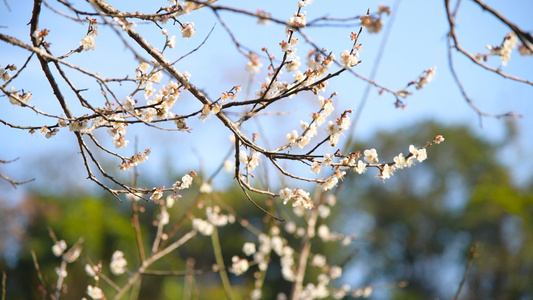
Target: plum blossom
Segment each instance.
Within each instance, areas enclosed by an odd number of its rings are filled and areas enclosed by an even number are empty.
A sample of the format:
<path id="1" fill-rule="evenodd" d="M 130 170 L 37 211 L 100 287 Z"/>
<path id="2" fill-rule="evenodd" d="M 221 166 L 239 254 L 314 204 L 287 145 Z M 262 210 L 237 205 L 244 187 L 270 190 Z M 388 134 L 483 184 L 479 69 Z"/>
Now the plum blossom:
<path id="1" fill-rule="evenodd" d="M 379 176 L 382 179 L 389 179 L 393 174 L 394 169 L 389 165 L 387 164 L 386 163 L 383 167 Z"/>
<path id="2" fill-rule="evenodd" d="M 316 161 L 314 161 L 311 165 L 311 172 L 315 174 L 319 174 L 320 173 L 320 169 L 321 165 L 320 162 Z"/>
<path id="3" fill-rule="evenodd" d="M 193 37 L 195 33 L 194 24 L 193 22 L 186 22 L 188 23 L 184 23 L 181 30 L 182 36 L 182 37 L 187 38 Z"/>
<path id="4" fill-rule="evenodd" d="M 401 153 L 395 157 L 394 158 L 393 160 L 395 164 L 395 168 L 398 169 L 402 169 L 405 167 L 407 167 L 407 161 L 405 157 L 404 158 L 403 153 Z"/>
<path id="5" fill-rule="evenodd" d="M 192 174 L 194 177 L 195 173 L 196 172 L 192 172 L 189 174 L 185 174 L 181 179 L 181 181 L 177 181 L 173 184 L 173 188 L 175 191 L 189 188 L 192 184 L 193 178 L 190 174 Z"/>
<path id="6" fill-rule="evenodd" d="M 95 300 L 102 299 L 104 295 L 103 296 L 103 291 L 99 288 L 95 286 L 95 287 L 88 285 L 87 288 L 87 293 L 91 298 Z"/>
<path id="7" fill-rule="evenodd" d="M 256 253 L 256 247 L 255 243 L 247 242 L 245 243 L 244 243 L 242 251 L 247 256 L 253 255 L 252 254 Z"/>
<path id="8" fill-rule="evenodd" d="M 237 256 L 233 256 L 232 259 L 232 263 L 231 272 L 238 276 L 239 275 L 240 275 L 247 271 L 249 267 L 249 264 L 247 260 L 245 259 L 240 258 Z"/>
<path id="9" fill-rule="evenodd" d="M 80 40 L 80 45 L 81 45 L 83 50 L 86 51 L 90 50 L 94 50 L 96 43 L 93 35 L 88 34 L 87 36 L 86 34 L 82 40 Z"/>
<path id="10" fill-rule="evenodd" d="M 362 160 L 358 160 L 357 163 L 357 164 L 353 170 L 355 170 L 353 171 L 358 173 L 356 174 L 362 174 L 366 172 L 366 165 Z"/>
<path id="11" fill-rule="evenodd" d="M 413 156 L 416 159 L 420 162 L 425 161 L 423 160 L 427 159 L 427 153 L 425 148 L 419 149 L 412 145 L 411 146 L 410 144 L 409 151 Z"/>
<path id="12" fill-rule="evenodd" d="M 206 119 L 210 118 L 211 109 L 210 109 L 209 105 L 205 104 L 202 109 L 201 112 L 200 117 L 199 115 L 199 120 L 205 121 Z"/>
<path id="13" fill-rule="evenodd" d="M 210 206 L 206 208 L 206 210 L 207 220 L 213 225 L 219 227 L 227 225 L 229 223 L 233 223 L 235 222 L 235 218 L 232 214 L 228 215 L 220 214 L 221 210 L 219 206 L 210 207 L 212 206 Z"/>
<path id="14" fill-rule="evenodd" d="M 328 226 L 324 224 L 323 224 L 319 226 L 318 231 L 318 237 L 324 241 L 329 241 L 331 238 L 331 234 Z"/>
<path id="15" fill-rule="evenodd" d="M 212 234 L 214 229 L 214 225 L 207 221 L 200 219 L 196 218 L 192 220 L 192 224 L 193 228 L 202 234 L 207 236 Z"/>
<path id="16" fill-rule="evenodd" d="M 162 190 L 163 189 L 155 187 L 157 188 L 154 188 L 152 195 L 150 196 L 150 200 L 156 200 L 160 199 L 163 195 L 163 194 Z"/>
<path id="17" fill-rule="evenodd" d="M 100 268 L 97 266 L 93 266 L 89 264 L 86 264 L 85 267 L 85 272 L 91 277 L 95 278 L 100 271 Z"/>
<path id="18" fill-rule="evenodd" d="M 280 197 L 283 201 L 284 206 L 285 204 L 291 199 L 293 195 L 293 191 L 289 188 L 286 187 L 286 188 L 281 189 L 279 192 Z"/>
<path id="19" fill-rule="evenodd" d="M 62 255 L 65 250 L 67 249 L 67 245 L 65 241 L 63 240 L 59 241 L 58 241 L 53 245 L 52 250 L 53 254 L 58 257 Z"/>
<path id="20" fill-rule="evenodd" d="M 128 96 L 123 100 L 122 104 L 122 108 L 123 106 L 124 110 L 131 112 L 133 111 L 136 103 L 134 102 L 136 101 L 130 98 L 132 97 Z"/>
<path id="21" fill-rule="evenodd" d="M 360 18 L 361 26 L 365 28 L 366 28 L 369 33 L 378 33 L 382 28 L 383 24 L 381 20 L 381 18 L 374 17 L 369 15 L 365 15 Z"/>
<path id="22" fill-rule="evenodd" d="M 118 250 L 113 253 L 110 265 L 111 272 L 116 275 L 124 274 L 125 270 L 125 266 L 127 265 L 127 262 L 124 257 L 124 253 L 121 251 L 119 251 Z"/>
<path id="23" fill-rule="evenodd" d="M 429 69 L 425 71 L 424 72 L 418 81 L 416 88 L 416 89 L 420 89 L 422 88 L 433 80 L 434 77 L 436 72 L 436 66 L 434 67 Z"/>
<path id="24" fill-rule="evenodd" d="M 291 60 L 286 62 L 285 68 L 287 72 L 292 72 L 298 70 L 301 64 L 300 59 L 300 57 L 296 56 L 298 57 L 295 57 Z"/>
<path id="25" fill-rule="evenodd" d="M 172 36 L 168 41 L 167 44 L 169 48 L 174 48 L 175 46 L 175 40 L 176 36 Z"/>
<path id="26" fill-rule="evenodd" d="M 324 162 L 325 166 L 330 166 L 333 160 L 334 156 L 334 155 L 327 153 L 325 153 L 324 156 Z"/>
<path id="27" fill-rule="evenodd" d="M 312 266 L 321 267 L 325 266 L 326 264 L 326 258 L 324 255 L 320 254 L 315 254 L 312 259 L 311 264 Z"/>
<path id="28" fill-rule="evenodd" d="M 341 61 L 341 63 L 345 69 L 348 69 L 358 64 L 359 58 L 359 56 L 357 52 L 351 52 L 347 50 L 344 50 L 344 51 L 340 53 Z"/>
<path id="29" fill-rule="evenodd" d="M 287 133 L 286 138 L 286 140 L 288 144 L 292 144 L 296 142 L 299 136 L 296 130 L 293 130 L 289 133 Z"/>
<path id="30" fill-rule="evenodd" d="M 306 12 L 304 11 L 302 11 L 298 14 L 296 13 L 295 12 L 293 17 L 289 18 L 287 32 L 292 31 L 292 28 L 302 28 L 306 27 Z"/>
<path id="31" fill-rule="evenodd" d="M 435 137 L 434 142 L 437 144 L 439 144 L 445 140 L 443 136 L 441 135 L 439 135 Z"/>
<path id="32" fill-rule="evenodd" d="M 56 266 L 55 271 L 58 276 L 58 277 L 62 277 L 63 278 L 67 277 L 68 273 L 67 273 L 66 269 L 62 269 L 58 267 L 57 268 Z"/>
<path id="33" fill-rule="evenodd" d="M 368 162 L 369 163 L 374 163 L 378 162 L 378 155 L 376 149 L 372 148 L 372 149 L 364 151 L 364 156 L 365 154 L 364 160 Z"/>
<path id="34" fill-rule="evenodd" d="M 333 279 L 339 278 L 342 274 L 342 268 L 338 266 L 332 266 L 329 271 L 329 276 L 332 280 Z"/>

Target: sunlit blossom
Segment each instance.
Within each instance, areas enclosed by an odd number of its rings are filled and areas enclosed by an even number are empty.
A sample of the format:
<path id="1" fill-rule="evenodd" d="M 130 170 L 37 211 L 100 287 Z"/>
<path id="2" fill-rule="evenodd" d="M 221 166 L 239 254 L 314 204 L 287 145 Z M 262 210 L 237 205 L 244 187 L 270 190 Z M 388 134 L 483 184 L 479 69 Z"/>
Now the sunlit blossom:
<path id="1" fill-rule="evenodd" d="M 52 248 L 52 251 L 55 256 L 61 256 L 66 249 L 67 249 L 67 245 L 65 241 L 64 240 L 60 240 L 55 243 Z"/>
<path id="2" fill-rule="evenodd" d="M 110 265 L 111 272 L 116 275 L 124 274 L 125 270 L 125 266 L 127 265 L 127 262 L 122 251 L 117 250 L 113 253 Z"/>

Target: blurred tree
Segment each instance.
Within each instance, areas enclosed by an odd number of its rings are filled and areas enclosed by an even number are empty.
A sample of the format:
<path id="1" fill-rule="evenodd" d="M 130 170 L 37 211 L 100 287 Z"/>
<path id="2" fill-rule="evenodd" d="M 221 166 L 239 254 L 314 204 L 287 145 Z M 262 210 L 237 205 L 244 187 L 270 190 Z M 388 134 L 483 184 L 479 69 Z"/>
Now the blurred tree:
<path id="1" fill-rule="evenodd" d="M 531 184 L 520 188 L 512 184 L 511 171 L 498 160 L 501 147 L 509 142 L 492 144 L 480 139 L 463 127 L 443 127 L 433 123 L 425 123 L 415 127 L 415 132 L 404 129 L 391 133 L 380 133 L 372 145 L 383 149 L 380 159 L 385 160 L 401 152 L 405 141 L 441 134 L 447 137 L 445 146 L 429 148 L 430 161 L 406 171 L 411 174 L 393 177 L 386 185 L 369 174 L 346 179 L 338 195 L 339 207 L 334 208 L 333 215 L 342 231 L 347 230 L 354 215 L 365 216 L 372 221 L 362 225 L 362 230 L 370 240 L 352 260 L 365 261 L 363 284 L 390 283 L 406 280 L 409 284 L 406 288 L 390 290 L 392 299 L 426 299 L 430 297 L 450 298 L 457 290 L 473 244 L 479 242 L 478 255 L 461 296 L 465 299 L 527 299 L 533 292 L 527 280 L 533 276 L 533 228 L 531 221 L 533 202 L 533 189 Z M 19 207 L 27 219 L 26 234 L 16 269 L 8 271 L 8 299 L 39 298 L 39 290 L 26 288 L 40 286 L 28 248 L 40 254 L 38 258 L 43 275 L 50 285 L 55 279 L 54 269 L 60 260 L 49 250 L 53 243 L 47 231 L 49 227 L 55 231 L 59 239 L 64 239 L 71 245 L 80 237 L 84 238 L 82 258 L 68 269 L 66 299 L 83 298 L 86 286 L 90 280 L 83 269 L 89 258 L 101 258 L 104 268 L 108 268 L 109 260 L 114 250 L 123 250 L 131 268 L 140 262 L 128 202 L 120 203 L 88 196 L 70 195 L 45 196 L 37 195 L 26 199 Z M 210 237 L 201 237 L 190 241 L 174 255 L 167 256 L 151 268 L 159 270 L 185 270 L 192 267 L 205 273 L 194 276 L 147 276 L 137 290 L 141 298 L 167 298 L 171 295 L 195 294 L 201 299 L 223 295 L 219 276 L 209 270 L 215 261 Z M 237 187 L 220 194 L 186 194 L 170 212 L 175 219 L 199 214 L 198 207 L 215 203 L 223 208 L 236 211 L 237 223 L 218 230 L 225 262 L 229 265 L 233 254 L 239 253 L 244 242 L 255 239 L 240 223 L 251 224 L 262 232 L 267 231 L 273 220 L 242 199 L 243 195 Z M 279 258 L 273 253 L 263 294 L 267 298 L 273 298 L 280 291 L 290 292 L 290 285 L 279 276 Z M 139 202 L 145 211 L 140 216 L 144 246 L 148 252 L 156 232 L 152 222 L 157 212 L 154 206 Z M 328 256 L 338 250 L 333 242 L 315 247 L 314 252 Z M 254 282 L 234 275 L 231 279 L 235 288 L 249 286 Z M 339 264 L 350 256 L 347 251 L 344 257 L 337 255 L 333 262 Z M 297 241 L 285 236 L 297 248 Z M 354 150 L 365 149 L 360 145 L 355 145 Z M 0 269 L 5 269 L 5 262 L 1 262 Z M 79 278 L 87 278 L 87 282 L 80 282 Z M 249 273 L 258 269 L 253 266 Z M 456 274 L 450 281 L 450 274 Z M 357 185 L 351 184 L 356 179 Z"/>
<path id="2" fill-rule="evenodd" d="M 18 245 L 21 250 L 16 259 L 9 261 L 4 257 L 0 257 L 0 270 L 5 270 L 7 275 L 7 299 L 38 299 L 44 293 L 52 294 L 56 279 L 55 268 L 59 266 L 61 259 L 52 254 L 53 241 L 48 231 L 52 230 L 59 240 L 65 240 L 70 248 L 79 238 L 83 238 L 82 257 L 67 267 L 68 275 L 65 280 L 66 291 L 62 298 L 67 299 L 79 299 L 86 296 L 86 287 L 94 281 L 86 274 L 84 267 L 87 263 L 96 264 L 101 261 L 104 270 L 108 275 L 111 256 L 116 249 L 122 251 L 128 263 L 127 268 L 132 270 L 140 265 L 139 253 L 132 221 L 131 201 L 118 202 L 107 194 L 99 195 L 83 195 L 66 193 L 62 195 L 40 195 L 35 190 L 35 194 L 25 199 L 14 209 L 0 211 L 0 216 L 17 212 L 19 220 L 24 219 L 24 231 Z M 174 254 L 165 256 L 151 267 L 149 271 L 157 271 L 151 276 L 145 276 L 141 284 L 132 292 L 140 299 L 174 299 L 178 295 L 189 296 L 193 299 L 223 299 L 224 294 L 219 275 L 211 269 L 216 263 L 211 238 L 207 236 L 200 236 L 189 241 Z M 242 222 L 263 232 L 275 221 L 243 199 L 242 191 L 236 187 L 223 193 L 210 196 L 203 194 L 185 193 L 179 204 L 169 210 L 173 220 L 179 224 L 177 234 L 178 238 L 189 228 L 191 215 L 203 215 L 202 207 L 215 203 L 227 209 L 238 211 L 236 223 L 218 229 L 218 234 L 226 266 L 231 266 L 231 256 L 242 252 L 242 246 L 245 241 L 254 240 L 254 235 L 240 225 Z M 140 211 L 139 215 L 144 251 L 149 254 L 156 232 L 157 207 L 151 203 L 135 202 Z M 268 275 L 268 284 L 263 293 L 266 297 L 273 298 L 280 291 L 290 292 L 291 285 L 279 276 L 279 257 L 275 257 Z M 253 281 L 245 278 L 229 275 L 238 300 L 245 294 L 239 287 L 249 289 Z M 31 255 L 31 251 L 38 254 L 39 270 L 45 280 L 47 291 L 43 288 Z M 100 287 L 109 295 L 114 293 L 109 285 L 101 281 Z M 128 278 L 114 276 L 110 278 L 118 284 L 124 284 Z M 199 274 L 194 276 L 185 276 L 185 271 L 193 269 Z M 12 236 L 14 232 L 8 232 L 4 237 Z M 257 270 L 257 266 L 251 266 L 252 271 Z M 130 299 L 128 294 L 122 299 Z"/>
<path id="3" fill-rule="evenodd" d="M 371 241 L 360 256 L 370 258 L 362 271 L 365 275 L 364 283 L 408 281 L 409 285 L 404 289 L 393 290 L 391 299 L 427 299 L 436 297 L 449 299 L 456 291 L 470 255 L 469 248 L 479 241 L 478 255 L 461 295 L 460 299 L 532 299 L 533 289 L 530 280 L 533 276 L 533 227 L 531 220 L 533 213 L 533 183 L 520 187 L 514 186 L 511 176 L 515 169 L 505 166 L 501 149 L 513 138 L 514 130 L 510 125 L 506 141 L 499 143 L 490 143 L 479 138 L 465 127 L 458 126 L 446 127 L 429 122 L 415 126 L 415 130 L 403 129 L 389 133 L 381 133 L 365 145 L 382 149 L 380 159 L 388 161 L 400 152 L 405 152 L 405 141 L 416 141 L 423 137 L 441 134 L 446 137 L 445 145 L 428 149 L 428 156 L 432 159 L 384 183 L 370 176 L 358 176 L 347 179 L 339 197 L 353 220 L 353 214 L 365 216 L 372 221 L 361 224 Z M 356 144 L 354 150 L 366 149 L 360 144 Z M 457 275 L 450 279 L 450 274 Z"/>

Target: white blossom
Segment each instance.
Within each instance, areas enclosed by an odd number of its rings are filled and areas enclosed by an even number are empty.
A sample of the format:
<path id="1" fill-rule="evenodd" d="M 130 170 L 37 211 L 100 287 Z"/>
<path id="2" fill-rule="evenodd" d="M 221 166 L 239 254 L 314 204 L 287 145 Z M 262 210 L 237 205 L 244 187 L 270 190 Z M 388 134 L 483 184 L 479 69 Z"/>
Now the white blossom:
<path id="1" fill-rule="evenodd" d="M 256 247 L 255 243 L 247 242 L 245 243 L 244 243 L 242 251 L 247 256 L 249 256 L 255 253 L 256 251 Z"/>
<path id="2" fill-rule="evenodd" d="M 242 259 L 237 256 L 233 256 L 232 259 L 232 263 L 231 272 L 235 274 L 236 275 L 240 275 L 247 271 L 249 267 L 249 264 L 247 260 L 246 259 Z"/>
<path id="3" fill-rule="evenodd" d="M 125 270 L 125 266 L 127 265 L 127 262 L 124 257 L 124 253 L 121 251 L 119 251 L 118 250 L 113 253 L 110 265 L 111 272 L 116 275 L 124 274 Z"/>
<path id="4" fill-rule="evenodd" d="M 87 293 L 91 298 L 95 300 L 102 299 L 104 295 L 103 294 L 102 290 L 100 288 L 91 286 L 92 285 L 88 285 L 87 288 Z"/>
<path id="5" fill-rule="evenodd" d="M 65 241 L 63 240 L 59 241 L 58 241 L 53 245 L 52 250 L 53 254 L 56 256 L 61 256 L 66 249 L 67 249 L 67 245 Z"/>

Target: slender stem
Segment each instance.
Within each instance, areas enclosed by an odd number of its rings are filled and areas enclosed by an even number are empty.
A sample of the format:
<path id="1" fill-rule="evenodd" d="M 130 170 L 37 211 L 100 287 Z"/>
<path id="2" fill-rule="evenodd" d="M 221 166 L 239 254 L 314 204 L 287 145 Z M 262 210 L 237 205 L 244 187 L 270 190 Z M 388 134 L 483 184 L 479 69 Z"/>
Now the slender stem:
<path id="1" fill-rule="evenodd" d="M 213 232 L 211 235 L 214 252 L 216 261 L 218 266 L 219 272 L 223 285 L 226 295 L 229 300 L 233 300 L 234 298 L 233 293 L 226 270 L 222 254 L 222 252 L 217 230 L 215 226 Z"/>
<path id="2" fill-rule="evenodd" d="M 44 279 L 41 272 L 39 263 L 38 262 L 37 257 L 34 251 L 32 250 L 31 249 L 31 253 L 35 268 L 37 272 L 38 276 L 38 278 L 42 287 L 42 288 L 41 292 L 43 300 L 44 298 L 45 300 L 48 293 Z"/>
<path id="3" fill-rule="evenodd" d="M 130 278 L 128 281 L 112 299 L 120 299 L 134 284 L 140 280 L 145 270 L 151 265 L 158 260 L 179 247 L 192 238 L 197 234 L 197 230 L 192 230 L 181 238 L 159 252 L 153 254 L 145 260 L 135 273 Z"/>
<path id="4" fill-rule="evenodd" d="M 471 256 L 467 264 L 467 266 L 464 273 L 463 278 L 454 297 L 453 296 L 452 300 L 458 300 L 461 292 L 464 285 L 465 284 L 474 261 L 477 257 L 478 255 L 477 251 L 479 244 L 477 241 L 471 249 Z"/>
<path id="5" fill-rule="evenodd" d="M 301 248 L 299 252 L 300 256 L 299 257 L 296 278 L 293 287 L 290 299 L 295 300 L 300 299 L 300 295 L 303 289 L 303 282 L 306 271 L 307 263 L 309 256 L 311 248 L 311 240 L 315 233 L 315 229 L 316 223 L 318 216 L 318 207 L 315 207 L 312 212 L 307 222 L 307 228 L 305 236 L 303 237 L 302 244 Z"/>
<path id="6" fill-rule="evenodd" d="M 7 275 L 5 271 L 4 270 L 2 277 L 2 289 L 1 300 L 5 300 L 6 298 L 6 290 L 5 286 L 6 288 Z"/>
<path id="7" fill-rule="evenodd" d="M 63 285 L 64 277 L 61 275 L 66 271 L 67 261 L 63 259 L 60 267 L 60 271 L 58 275 L 58 280 L 56 284 L 56 288 L 54 296 L 54 299 L 57 300 L 60 298 L 61 293 Z"/>
<path id="8" fill-rule="evenodd" d="M 144 248 L 142 242 L 142 238 L 140 225 L 139 216 L 138 211 L 139 213 L 139 209 L 135 200 L 134 198 L 132 201 L 132 208 L 133 214 L 132 221 L 135 231 L 136 241 L 141 263 L 142 263 L 146 260 Z"/>

